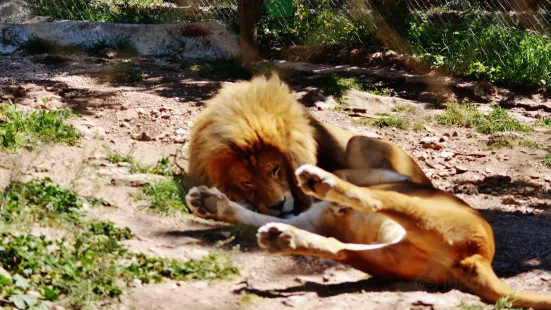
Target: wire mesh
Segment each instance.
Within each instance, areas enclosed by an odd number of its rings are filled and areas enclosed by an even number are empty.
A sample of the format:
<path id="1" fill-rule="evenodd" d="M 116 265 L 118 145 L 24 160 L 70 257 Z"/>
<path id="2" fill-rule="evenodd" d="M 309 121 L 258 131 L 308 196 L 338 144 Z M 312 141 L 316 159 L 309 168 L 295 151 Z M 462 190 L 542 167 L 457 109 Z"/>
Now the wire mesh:
<path id="1" fill-rule="evenodd" d="M 258 33 L 260 46 L 263 51 L 277 49 L 282 50 L 310 46 L 333 46 L 346 45 L 368 47 L 375 49 L 390 49 L 401 53 L 421 55 L 433 66 L 440 67 L 455 73 L 472 75 L 498 81 L 503 80 L 536 85 L 550 85 L 551 78 L 551 42 L 549 35 L 551 16 L 551 0 L 258 0 L 263 2 L 258 22 Z M 130 0 L 26 0 L 34 15 L 49 16 L 58 19 L 65 19 L 131 23 L 168 23 L 211 20 L 217 20 L 225 24 L 237 34 L 239 29 L 239 0 Z M 311 49 L 319 53 L 320 49 Z"/>

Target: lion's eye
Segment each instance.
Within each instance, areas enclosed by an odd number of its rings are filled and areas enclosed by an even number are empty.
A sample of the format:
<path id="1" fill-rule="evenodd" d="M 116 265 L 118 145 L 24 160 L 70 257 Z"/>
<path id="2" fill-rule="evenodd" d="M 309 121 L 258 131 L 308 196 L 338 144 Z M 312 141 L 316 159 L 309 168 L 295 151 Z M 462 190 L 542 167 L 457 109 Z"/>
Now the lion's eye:
<path id="1" fill-rule="evenodd" d="M 272 174 L 273 176 L 277 176 L 278 173 L 280 168 L 278 165 L 277 167 L 276 167 L 272 170 Z"/>

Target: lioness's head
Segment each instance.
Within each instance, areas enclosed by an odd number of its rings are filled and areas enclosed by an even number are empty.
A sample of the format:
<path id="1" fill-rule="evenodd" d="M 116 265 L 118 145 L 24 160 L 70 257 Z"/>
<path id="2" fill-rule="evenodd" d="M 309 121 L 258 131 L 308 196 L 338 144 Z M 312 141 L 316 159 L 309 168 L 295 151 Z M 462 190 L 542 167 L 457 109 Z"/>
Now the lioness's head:
<path id="1" fill-rule="evenodd" d="M 241 82 L 224 86 L 216 96 L 206 103 L 206 107 L 198 117 L 191 134 L 189 172 L 191 177 L 203 184 L 216 187 L 234 201 L 243 203 L 261 213 L 277 216 L 286 216 L 292 213 L 297 214 L 310 207 L 311 199 L 298 188 L 293 171 L 303 164 L 316 164 L 316 143 L 314 137 L 314 129 L 310 123 L 308 111 L 293 98 L 287 86 L 281 83 L 276 75 L 271 78 L 259 77 L 247 82 Z"/>

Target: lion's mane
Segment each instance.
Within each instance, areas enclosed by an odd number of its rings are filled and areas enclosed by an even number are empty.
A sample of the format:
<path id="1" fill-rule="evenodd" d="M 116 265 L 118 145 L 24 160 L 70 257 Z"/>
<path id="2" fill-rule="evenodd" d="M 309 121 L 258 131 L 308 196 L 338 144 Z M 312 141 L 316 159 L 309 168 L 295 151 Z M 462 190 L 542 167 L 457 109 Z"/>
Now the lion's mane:
<path id="1" fill-rule="evenodd" d="M 205 103 L 205 108 L 197 118 L 191 134 L 189 173 L 195 183 L 222 188 L 228 181 L 227 167 L 244 156 L 252 156 L 261 149 L 271 147 L 286 155 L 293 171 L 303 164 L 316 164 L 317 146 L 315 138 L 315 130 L 311 123 L 307 109 L 297 102 L 286 85 L 274 74 L 271 78 L 261 77 L 256 77 L 250 81 L 245 81 L 224 85 L 217 95 Z"/>

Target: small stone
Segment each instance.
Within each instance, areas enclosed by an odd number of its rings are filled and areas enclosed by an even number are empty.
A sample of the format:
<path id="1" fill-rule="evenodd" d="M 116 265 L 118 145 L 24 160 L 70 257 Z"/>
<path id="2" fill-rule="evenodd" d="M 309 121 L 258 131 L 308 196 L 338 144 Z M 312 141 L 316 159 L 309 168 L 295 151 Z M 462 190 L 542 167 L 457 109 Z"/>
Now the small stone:
<path id="1" fill-rule="evenodd" d="M 174 137 L 173 142 L 175 143 L 182 144 L 186 142 L 187 140 L 187 138 L 183 136 L 177 135 L 178 136 Z"/>
<path id="2" fill-rule="evenodd" d="M 455 153 L 447 151 L 442 152 L 440 153 L 440 157 L 446 158 L 450 158 L 456 155 L 455 154 Z"/>
<path id="3" fill-rule="evenodd" d="M 469 169 L 463 166 L 458 165 L 454 167 L 456 169 L 456 173 L 460 174 L 463 173 L 467 172 L 468 170 Z"/>
<path id="4" fill-rule="evenodd" d="M 475 184 L 479 184 L 483 182 L 484 180 L 484 176 L 477 172 L 469 171 L 462 174 L 457 178 L 456 182 L 459 184 L 464 184 L 468 183 Z"/>
<path id="5" fill-rule="evenodd" d="M 176 134 L 179 135 L 184 135 L 188 132 L 185 130 L 186 129 L 180 128 L 176 130 Z"/>
<path id="6" fill-rule="evenodd" d="M 132 280 L 132 287 L 141 287 L 142 285 L 142 281 L 139 279 L 136 278 Z"/>
<path id="7" fill-rule="evenodd" d="M 424 142 L 422 145 L 423 148 L 427 149 L 440 150 L 444 148 L 443 146 L 435 142 Z"/>
<path id="8" fill-rule="evenodd" d="M 168 114 L 162 114 L 161 117 L 161 119 L 169 119 L 172 117 Z"/>
<path id="9" fill-rule="evenodd" d="M 141 115 L 146 114 L 145 111 L 145 109 L 140 107 L 138 108 L 135 109 L 135 110 L 138 115 Z"/>
<path id="10" fill-rule="evenodd" d="M 448 138 L 449 137 L 443 136 L 439 139 L 439 142 L 447 142 Z"/>
<path id="11" fill-rule="evenodd" d="M 144 131 L 140 133 L 132 135 L 132 139 L 140 141 L 153 141 L 154 139 L 151 135 Z"/>
<path id="12" fill-rule="evenodd" d="M 524 188 L 524 194 L 529 195 L 534 193 L 536 189 L 534 187 L 528 186 Z"/>
<path id="13" fill-rule="evenodd" d="M 432 137 L 425 137 L 421 139 L 421 143 L 428 143 L 437 142 L 440 140 L 436 137 L 430 136 Z"/>
<path id="14" fill-rule="evenodd" d="M 452 135 L 448 132 L 447 132 L 442 135 L 445 137 L 449 137 Z"/>
<path id="15" fill-rule="evenodd" d="M 456 131 L 455 130 L 452 134 L 452 137 L 458 137 L 459 135 L 460 134 Z"/>

